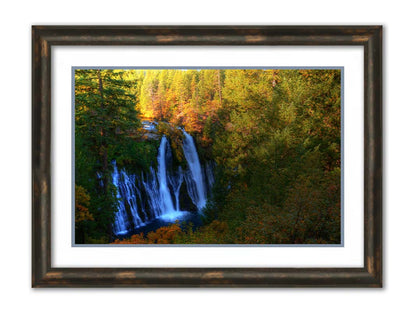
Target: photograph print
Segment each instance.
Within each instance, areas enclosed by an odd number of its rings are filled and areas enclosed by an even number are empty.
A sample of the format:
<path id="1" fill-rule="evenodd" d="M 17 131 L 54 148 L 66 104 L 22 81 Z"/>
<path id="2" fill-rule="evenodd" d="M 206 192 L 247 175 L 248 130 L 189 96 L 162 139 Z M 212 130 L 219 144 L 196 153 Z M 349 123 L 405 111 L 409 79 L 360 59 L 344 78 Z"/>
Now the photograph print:
<path id="1" fill-rule="evenodd" d="M 73 119 L 74 137 L 73 226 L 75 245 L 172 245 L 330 245 L 339 246 L 342 242 L 342 154 L 342 68 L 95 68 L 73 68 Z"/>

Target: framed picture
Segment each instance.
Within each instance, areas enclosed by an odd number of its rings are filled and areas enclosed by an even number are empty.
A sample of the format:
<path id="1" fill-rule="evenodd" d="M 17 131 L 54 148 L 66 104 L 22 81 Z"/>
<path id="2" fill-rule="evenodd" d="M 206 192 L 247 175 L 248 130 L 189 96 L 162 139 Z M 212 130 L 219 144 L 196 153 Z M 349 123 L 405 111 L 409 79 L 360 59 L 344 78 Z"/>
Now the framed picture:
<path id="1" fill-rule="evenodd" d="M 32 213 L 32 286 L 38 287 L 382 287 L 382 26 L 33 26 Z"/>

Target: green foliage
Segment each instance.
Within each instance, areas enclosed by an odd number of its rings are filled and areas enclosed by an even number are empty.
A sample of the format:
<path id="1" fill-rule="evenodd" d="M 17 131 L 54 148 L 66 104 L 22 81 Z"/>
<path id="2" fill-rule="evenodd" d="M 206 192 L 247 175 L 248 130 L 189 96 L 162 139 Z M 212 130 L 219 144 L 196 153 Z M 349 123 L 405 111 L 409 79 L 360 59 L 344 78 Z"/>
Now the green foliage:
<path id="1" fill-rule="evenodd" d="M 111 151 L 111 159 L 116 160 L 117 165 L 125 168 L 130 171 L 134 172 L 139 170 L 142 171 L 147 171 L 150 167 L 156 165 L 156 160 L 158 151 L 158 147 L 159 141 L 155 140 L 139 141 L 132 139 L 128 139 L 121 142 L 117 145 L 117 148 Z"/>
<path id="2" fill-rule="evenodd" d="M 182 145 L 183 139 L 183 133 L 179 128 L 174 127 L 170 124 L 164 122 L 160 122 L 157 126 L 158 132 L 161 135 L 165 135 L 169 140 L 173 155 L 173 163 L 174 167 L 181 165 L 182 167 L 186 167 L 186 161 L 185 157 L 183 153 Z"/>
<path id="3" fill-rule="evenodd" d="M 174 243 L 177 244 L 220 244 L 231 243 L 227 239 L 228 227 L 227 223 L 216 220 L 210 223 L 210 224 L 200 228 L 198 231 L 193 231 L 190 226 L 186 231 L 179 232 L 174 238 Z"/>
<path id="4" fill-rule="evenodd" d="M 84 188 L 91 198 L 89 210 L 95 220 L 83 228 L 84 233 L 83 237 L 94 239 L 106 236 L 110 239 L 112 235 L 112 228 L 117 201 L 115 194 L 115 189 L 111 182 L 111 157 L 120 146 L 130 146 L 131 136 L 140 126 L 135 108 L 135 97 L 133 93 L 134 79 L 123 77 L 130 72 L 116 70 L 75 70 L 75 158 L 76 162 L 75 183 Z"/>
<path id="5" fill-rule="evenodd" d="M 230 189 L 218 214 L 218 219 L 226 221 L 230 229 L 231 241 L 241 243 L 340 243 L 340 72 L 336 70 L 315 70 L 301 71 L 291 70 L 246 70 L 226 71 L 224 90 L 224 105 L 218 113 L 222 127 L 216 132 L 213 147 L 216 162 L 224 171 L 230 182 Z M 208 208 L 209 214 L 214 214 L 209 203 Z"/>

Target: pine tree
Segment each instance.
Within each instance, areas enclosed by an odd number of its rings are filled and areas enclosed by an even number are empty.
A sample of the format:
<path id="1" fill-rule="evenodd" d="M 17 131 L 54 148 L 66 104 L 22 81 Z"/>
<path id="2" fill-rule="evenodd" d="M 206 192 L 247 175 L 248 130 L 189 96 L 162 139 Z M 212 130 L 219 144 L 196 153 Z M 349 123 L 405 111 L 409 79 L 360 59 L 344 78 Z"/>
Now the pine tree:
<path id="1" fill-rule="evenodd" d="M 110 161 L 109 156 L 116 145 L 126 138 L 140 126 L 135 109 L 135 98 L 131 91 L 133 82 L 123 79 L 124 72 L 115 70 L 101 70 L 76 70 L 75 75 L 75 117 L 76 163 L 76 183 L 86 189 L 91 197 L 91 212 L 95 220 L 96 232 L 105 233 L 111 240 L 112 234 L 112 226 L 117 203 L 114 194 L 115 190 L 111 180 L 112 167 Z M 85 178 L 84 170 L 88 170 L 88 178 Z"/>

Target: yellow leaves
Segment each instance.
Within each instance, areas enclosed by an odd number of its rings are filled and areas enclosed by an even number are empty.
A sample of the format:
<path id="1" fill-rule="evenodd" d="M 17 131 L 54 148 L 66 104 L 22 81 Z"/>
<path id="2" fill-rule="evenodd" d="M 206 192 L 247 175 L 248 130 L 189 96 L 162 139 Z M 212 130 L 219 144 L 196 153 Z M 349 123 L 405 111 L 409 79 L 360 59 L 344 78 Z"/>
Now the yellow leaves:
<path id="1" fill-rule="evenodd" d="M 162 227 L 156 230 L 156 232 L 152 232 L 148 233 L 147 237 L 148 239 L 148 243 L 164 244 L 168 244 L 173 243 L 174 238 L 177 234 L 183 232 L 177 223 L 171 225 L 166 227 Z"/>
<path id="2" fill-rule="evenodd" d="M 227 223 L 222 221 L 216 220 L 215 220 L 207 227 L 213 230 L 219 234 L 223 234 L 227 232 L 228 231 L 228 227 Z"/>
<path id="3" fill-rule="evenodd" d="M 174 240 L 177 235 L 182 232 L 180 226 L 176 223 L 169 226 L 161 227 L 154 232 L 149 232 L 145 238 L 143 233 L 133 235 L 129 238 L 122 240 L 116 240 L 111 244 L 170 244 L 174 243 Z"/>
<path id="4" fill-rule="evenodd" d="M 90 197 L 85 189 L 81 186 L 75 185 L 75 222 L 78 223 L 82 221 L 92 221 L 94 220 L 93 215 L 89 212 L 88 208 L 90 204 Z"/>
<path id="5" fill-rule="evenodd" d="M 231 122 L 227 122 L 229 123 L 226 123 L 225 128 L 226 131 L 231 132 L 234 130 L 234 126 Z"/>
<path id="6" fill-rule="evenodd" d="M 145 240 L 143 233 L 139 233 L 141 234 L 136 234 L 131 236 L 130 238 L 122 240 L 116 240 L 111 244 L 147 244 L 148 242 L 146 238 Z"/>
<path id="7" fill-rule="evenodd" d="M 143 233 L 134 235 L 129 238 L 121 240 L 116 240 L 111 244 L 212 244 L 225 243 L 225 238 L 229 231 L 227 222 L 215 220 L 213 222 L 206 226 L 200 228 L 194 232 L 190 229 L 183 231 L 180 227 L 178 223 L 173 224 L 168 226 L 162 227 L 153 232 L 149 232 L 145 238 Z"/>

